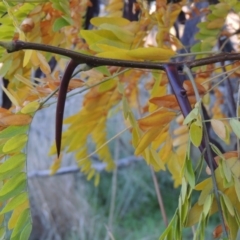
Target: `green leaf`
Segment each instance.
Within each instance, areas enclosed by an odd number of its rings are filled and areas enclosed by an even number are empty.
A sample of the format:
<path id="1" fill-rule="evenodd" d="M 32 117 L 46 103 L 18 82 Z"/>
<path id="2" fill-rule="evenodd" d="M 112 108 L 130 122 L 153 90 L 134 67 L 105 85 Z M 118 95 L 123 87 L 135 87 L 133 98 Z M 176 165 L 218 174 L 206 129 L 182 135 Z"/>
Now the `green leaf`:
<path id="1" fill-rule="evenodd" d="M 176 211 L 170 222 L 167 227 L 162 234 L 159 239 L 159 240 L 172 239 L 174 238 L 170 237 L 169 236 L 170 233 L 171 235 L 171 231 L 173 228 L 173 226 L 175 222 L 177 214 L 177 211 Z M 167 238 L 168 236 L 169 238 Z"/>
<path id="2" fill-rule="evenodd" d="M 21 233 L 29 223 L 30 221 L 30 211 L 29 209 L 25 209 L 21 214 L 12 233 L 11 238 L 10 240 L 14 239 L 17 235 L 18 237 L 19 240 L 21 236 Z"/>
<path id="3" fill-rule="evenodd" d="M 16 192 L 21 191 L 24 189 L 22 185 L 24 185 L 25 188 L 26 186 L 26 182 L 27 176 L 26 178 L 26 173 L 18 173 L 6 182 L 3 186 L 0 191 L 0 201 L 7 198 L 12 197 L 13 194 L 16 195 Z"/>
<path id="4" fill-rule="evenodd" d="M 57 18 L 59 19 L 56 19 L 53 25 L 53 31 L 56 32 L 60 30 L 62 28 L 69 25 L 69 23 L 66 19 L 62 18 Z"/>
<path id="5" fill-rule="evenodd" d="M 6 232 L 5 227 L 0 227 L 0 240 L 5 240 L 5 236 Z"/>
<path id="6" fill-rule="evenodd" d="M 40 103 L 35 101 L 33 102 L 31 102 L 29 103 L 21 109 L 21 113 L 26 114 L 32 113 L 36 112 L 39 108 L 40 107 Z"/>
<path id="7" fill-rule="evenodd" d="M 7 141 L 3 147 L 3 150 L 1 150 L 5 153 L 14 153 L 19 151 L 24 148 L 28 139 L 28 136 L 25 134 L 21 134 L 17 135 L 11 138 Z"/>
<path id="8" fill-rule="evenodd" d="M 237 193 L 238 200 L 240 203 L 240 182 L 238 178 L 234 176 L 234 184 L 236 195 Z"/>
<path id="9" fill-rule="evenodd" d="M 191 141 L 195 147 L 199 147 L 201 143 L 202 139 L 203 133 L 202 127 L 198 126 L 195 122 L 193 122 L 190 127 L 190 137 Z"/>
<path id="10" fill-rule="evenodd" d="M 199 109 L 198 108 L 194 108 L 186 117 L 183 122 L 184 125 L 186 125 L 196 119 L 197 119 L 199 113 Z"/>
<path id="11" fill-rule="evenodd" d="M 212 204 L 213 197 L 212 194 L 209 194 L 206 199 L 203 206 L 203 212 L 205 215 L 206 216 L 207 216 L 211 208 Z"/>
<path id="12" fill-rule="evenodd" d="M 100 67 L 95 67 L 94 69 L 103 74 L 109 77 L 111 74 L 109 71 L 108 67 L 106 66 L 98 66 Z"/>
<path id="13" fill-rule="evenodd" d="M 5 61 L 4 62 L 0 70 L 0 76 L 4 77 L 12 65 L 12 59 Z"/>
<path id="14" fill-rule="evenodd" d="M 225 160 L 222 160 L 221 163 L 223 169 L 224 177 L 226 178 L 227 182 L 231 182 L 232 178 L 232 174 L 230 169 Z"/>
<path id="15" fill-rule="evenodd" d="M 230 119 L 229 123 L 230 123 L 231 126 L 233 131 L 237 136 L 240 140 L 240 122 L 238 120 L 234 119 Z"/>
<path id="16" fill-rule="evenodd" d="M 229 213 L 233 216 L 234 216 L 234 209 L 232 203 L 228 197 L 228 196 L 223 193 L 221 193 L 221 196 Z"/>
<path id="17" fill-rule="evenodd" d="M 0 175 L 4 173 L 14 171 L 14 169 L 20 166 L 22 166 L 22 165 L 26 160 L 26 155 L 22 153 L 20 153 L 15 155 L 14 155 L 6 160 L 3 164 L 0 165 Z"/>
<path id="18" fill-rule="evenodd" d="M 107 81 L 102 83 L 99 87 L 99 92 L 105 92 L 109 90 L 114 88 L 115 87 L 117 82 L 116 79 L 112 79 Z"/>
<path id="19" fill-rule="evenodd" d="M 0 132 L 0 139 L 3 138 L 10 138 L 14 136 L 19 134 L 23 134 L 27 132 L 29 128 L 30 127 L 26 125 L 24 126 L 10 126 Z"/>
<path id="20" fill-rule="evenodd" d="M 192 189 L 193 188 L 195 187 L 195 176 L 192 164 L 192 161 L 189 159 L 186 160 L 185 171 L 185 176 L 188 182 Z"/>
<path id="21" fill-rule="evenodd" d="M 182 202 L 184 203 L 186 199 L 187 193 L 187 183 L 184 177 L 182 180 L 181 195 Z"/>
<path id="22" fill-rule="evenodd" d="M 12 198 L 5 206 L 0 213 L 1 214 L 11 211 L 27 200 L 28 200 L 28 196 L 26 192 L 24 192 Z"/>
<path id="23" fill-rule="evenodd" d="M 32 229 L 32 224 L 30 223 L 28 223 L 24 228 L 21 234 L 20 239 L 20 240 L 24 240 L 29 239 Z"/>

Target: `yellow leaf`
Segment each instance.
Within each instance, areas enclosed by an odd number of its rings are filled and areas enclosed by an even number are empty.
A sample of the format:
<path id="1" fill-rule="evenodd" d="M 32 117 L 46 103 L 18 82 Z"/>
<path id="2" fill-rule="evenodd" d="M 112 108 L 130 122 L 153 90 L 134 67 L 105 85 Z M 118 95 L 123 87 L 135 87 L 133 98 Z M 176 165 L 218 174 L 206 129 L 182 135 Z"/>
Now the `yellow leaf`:
<path id="1" fill-rule="evenodd" d="M 119 40 L 112 32 L 107 30 L 102 29 L 100 30 L 90 30 L 92 31 L 86 30 L 81 30 L 80 32 L 81 36 L 85 39 L 89 46 L 90 45 L 97 43 L 101 43 L 106 40 L 119 41 Z"/>
<path id="2" fill-rule="evenodd" d="M 161 131 L 162 129 L 159 127 L 155 127 L 150 129 L 146 132 L 145 132 L 143 136 L 141 137 L 139 142 L 137 146 L 135 151 L 135 155 L 138 155 L 142 153 L 149 145 L 158 135 Z"/>
<path id="3" fill-rule="evenodd" d="M 217 19 L 210 21 L 207 25 L 207 29 L 219 29 L 223 27 L 225 20 L 226 19 L 221 18 L 217 18 Z"/>
<path id="4" fill-rule="evenodd" d="M 37 56 L 39 60 L 39 64 L 40 68 L 41 69 L 43 73 L 47 75 L 51 73 L 51 70 L 49 65 L 48 62 L 47 62 L 45 57 L 39 52 L 37 52 Z"/>
<path id="5" fill-rule="evenodd" d="M 194 146 L 199 147 L 200 143 L 201 144 L 203 132 L 202 127 L 199 126 L 195 123 L 197 122 L 193 122 L 190 127 L 190 133 L 189 131 L 191 142 L 192 142 Z"/>
<path id="6" fill-rule="evenodd" d="M 175 147 L 180 146 L 187 143 L 189 138 L 189 134 L 187 133 L 185 134 L 183 134 L 175 138 L 174 138 L 173 142 L 173 146 Z"/>
<path id="7" fill-rule="evenodd" d="M 15 106 L 20 106 L 20 105 L 15 97 L 2 85 L 1 86 L 3 90 L 10 100 Z"/>
<path id="8" fill-rule="evenodd" d="M 157 60 L 167 60 L 174 56 L 176 53 L 171 49 L 160 48 L 154 47 L 150 47 L 146 48 L 139 48 L 131 50 L 128 51 L 128 55 L 135 58 L 144 60 L 148 60 L 152 61 Z"/>
<path id="9" fill-rule="evenodd" d="M 211 125 L 214 131 L 218 136 L 220 138 L 224 140 L 226 138 L 227 134 L 225 125 L 222 121 L 214 119 L 211 120 Z"/>
<path id="10" fill-rule="evenodd" d="M 124 52 L 125 53 L 126 53 L 129 51 L 125 49 L 121 49 L 117 47 L 105 44 L 98 44 L 97 42 L 96 47 L 99 47 L 97 48 L 101 49 L 102 52 L 120 51 L 120 50 Z"/>
<path id="11" fill-rule="evenodd" d="M 38 67 L 40 63 L 37 53 L 37 51 L 33 50 L 32 49 L 31 62 L 35 67 Z"/>
<path id="12" fill-rule="evenodd" d="M 168 135 L 167 141 L 166 141 L 164 145 L 161 149 L 159 153 L 160 158 L 163 162 L 167 162 L 167 161 L 169 157 L 170 155 L 171 157 L 172 147 L 172 138 Z"/>
<path id="13" fill-rule="evenodd" d="M 201 214 L 202 214 L 203 206 L 202 204 L 201 206 L 196 203 L 191 209 L 189 213 L 188 214 L 187 222 L 186 223 L 186 227 L 189 227 L 193 225 L 197 222 L 198 222 Z"/>
<path id="14" fill-rule="evenodd" d="M 107 58 L 114 59 L 129 60 L 136 60 L 136 59 L 129 56 L 123 49 L 118 49 L 120 50 L 117 50 L 113 52 L 114 51 L 110 51 L 102 52 L 95 55 L 98 57 Z"/>
<path id="15" fill-rule="evenodd" d="M 62 159 L 62 155 L 58 156 L 60 157 L 56 157 L 53 163 L 50 168 L 50 175 L 54 175 L 61 166 Z"/>
<path id="16" fill-rule="evenodd" d="M 167 95 L 159 97 L 154 97 L 149 100 L 149 102 L 158 106 L 159 107 L 163 107 L 173 109 L 180 109 L 179 105 L 175 96 L 176 95 L 170 94 L 172 95 Z"/>
<path id="17" fill-rule="evenodd" d="M 96 172 L 94 182 L 94 186 L 98 186 L 99 184 L 100 179 L 100 175 L 101 174 L 97 173 Z"/>
<path id="18" fill-rule="evenodd" d="M 23 67 L 25 67 L 29 62 L 31 58 L 33 50 L 25 50 L 25 52 L 23 62 Z"/>
<path id="19" fill-rule="evenodd" d="M 14 210 L 8 222 L 8 228 L 9 230 L 14 228 L 19 218 L 19 217 L 24 210 L 28 208 L 29 208 L 29 202 L 27 199 L 25 202 L 20 205 L 16 208 Z"/>
<path id="20" fill-rule="evenodd" d="M 159 128 L 164 125 L 169 123 L 175 118 L 176 114 L 175 112 L 168 111 L 164 109 L 161 109 L 145 117 L 138 120 L 139 127 L 143 130 L 146 130 L 152 127 L 159 127 Z"/>
<path id="21" fill-rule="evenodd" d="M 14 115 L 5 116 L 1 118 L 0 119 L 0 126 L 20 126 L 27 125 L 32 122 L 32 117 L 30 115 L 20 114 L 12 114 Z"/>
<path id="22" fill-rule="evenodd" d="M 209 178 L 207 179 L 206 179 L 195 186 L 195 190 L 199 191 L 204 189 L 206 186 L 210 184 L 212 180 Z"/>
<path id="23" fill-rule="evenodd" d="M 166 170 L 164 164 L 159 157 L 157 153 L 154 149 L 150 148 L 149 155 L 150 159 L 146 161 L 149 162 L 153 167 L 154 171 L 164 170 L 164 171 Z"/>
<path id="24" fill-rule="evenodd" d="M 161 145 L 167 138 L 167 137 L 169 134 L 169 133 L 165 128 L 163 129 L 162 130 L 157 137 L 152 143 L 153 150 L 154 149 L 158 149 Z"/>
<path id="25" fill-rule="evenodd" d="M 102 29 L 111 31 L 119 40 L 125 43 L 131 44 L 133 41 L 135 36 L 134 33 L 131 32 L 125 29 L 115 25 L 114 24 L 104 23 L 105 24 L 101 24 L 100 27 Z"/>
<path id="26" fill-rule="evenodd" d="M 226 206 L 229 213 L 233 216 L 234 216 L 234 209 L 232 203 L 229 198 L 228 196 L 223 193 L 219 196 L 223 199 L 223 200 Z"/>
<path id="27" fill-rule="evenodd" d="M 121 27 L 129 24 L 131 22 L 125 18 L 119 17 L 95 17 L 90 20 L 91 24 L 97 27 L 98 27 L 102 24 L 106 23 L 110 23 L 110 24 L 114 23 L 114 25 Z"/>
<path id="28" fill-rule="evenodd" d="M 115 1 L 112 3 L 107 5 L 107 8 L 106 6 L 105 11 L 110 12 L 116 12 L 114 11 L 119 10 L 123 8 L 124 4 L 122 1 Z"/>
<path id="29" fill-rule="evenodd" d="M 36 112 L 39 108 L 40 107 L 40 103 L 35 101 L 33 102 L 31 102 L 29 103 L 21 109 L 21 113 L 26 114 L 32 113 Z"/>
<path id="30" fill-rule="evenodd" d="M 179 127 L 173 131 L 173 134 L 176 135 L 181 135 L 187 133 L 188 133 L 188 127 L 185 125 L 183 125 Z"/>

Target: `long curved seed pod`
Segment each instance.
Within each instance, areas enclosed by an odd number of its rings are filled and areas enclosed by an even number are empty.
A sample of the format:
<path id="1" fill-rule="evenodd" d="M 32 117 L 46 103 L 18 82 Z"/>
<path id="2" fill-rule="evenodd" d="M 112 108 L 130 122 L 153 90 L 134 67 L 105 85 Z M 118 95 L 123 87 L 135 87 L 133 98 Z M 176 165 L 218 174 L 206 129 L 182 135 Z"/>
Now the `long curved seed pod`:
<path id="1" fill-rule="evenodd" d="M 80 64 L 71 59 L 67 67 L 66 68 L 60 85 L 58 98 L 56 112 L 56 120 L 55 133 L 55 137 L 57 153 L 58 157 L 60 155 L 61 147 L 62 130 L 63 118 L 64 113 L 65 103 L 69 82 L 73 73 L 75 69 L 75 68 Z"/>

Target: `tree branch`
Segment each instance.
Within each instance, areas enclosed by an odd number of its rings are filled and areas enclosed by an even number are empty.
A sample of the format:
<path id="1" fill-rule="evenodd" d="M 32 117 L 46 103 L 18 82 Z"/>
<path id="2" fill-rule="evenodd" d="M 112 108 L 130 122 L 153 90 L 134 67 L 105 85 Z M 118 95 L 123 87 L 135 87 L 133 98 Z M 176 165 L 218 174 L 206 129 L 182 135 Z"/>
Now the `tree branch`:
<path id="1" fill-rule="evenodd" d="M 101 66 L 105 65 L 110 66 L 115 66 L 131 68 L 152 69 L 164 70 L 164 65 L 169 64 L 176 65 L 181 70 L 184 64 L 190 68 L 211 64 L 223 61 L 227 61 L 229 60 L 236 61 L 240 60 L 240 53 L 220 53 L 213 56 L 208 57 L 200 59 L 188 61 L 182 61 L 177 63 L 169 62 L 159 62 L 137 61 L 123 60 L 104 58 L 97 57 L 84 54 L 70 50 L 48 45 L 35 43 L 19 41 L 12 41 L 6 42 L 0 41 L 0 46 L 6 49 L 9 53 L 14 52 L 21 50 L 33 49 L 61 55 L 68 57 L 72 59 L 78 63 L 85 63 L 93 67 Z"/>

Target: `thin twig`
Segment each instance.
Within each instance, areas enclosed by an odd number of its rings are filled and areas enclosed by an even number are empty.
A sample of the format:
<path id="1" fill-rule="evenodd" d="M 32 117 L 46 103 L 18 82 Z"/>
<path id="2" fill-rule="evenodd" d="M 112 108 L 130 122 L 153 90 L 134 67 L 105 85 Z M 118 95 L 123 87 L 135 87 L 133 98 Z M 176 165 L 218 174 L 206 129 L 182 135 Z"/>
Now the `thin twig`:
<path id="1" fill-rule="evenodd" d="M 108 221 L 108 228 L 109 232 L 113 232 L 113 219 L 115 208 L 116 197 L 117 191 L 117 176 L 118 168 L 116 167 L 113 172 L 112 178 L 111 195 L 110 209 Z M 119 157 L 120 148 L 119 147 L 119 139 L 117 138 L 115 142 L 114 157 L 114 161 L 116 162 Z M 109 235 L 108 232 L 104 240 L 108 240 L 109 239 Z"/>
<path id="2" fill-rule="evenodd" d="M 166 214 L 165 207 L 163 201 L 163 200 L 160 189 L 160 185 L 159 185 L 157 180 L 156 175 L 152 167 L 150 167 L 151 171 L 152 177 L 153 180 L 156 193 L 159 205 L 161 214 L 162 214 L 163 220 L 166 227 L 168 226 L 168 219 Z"/>

